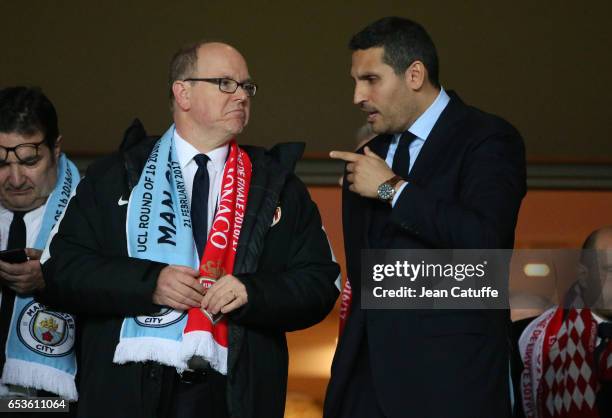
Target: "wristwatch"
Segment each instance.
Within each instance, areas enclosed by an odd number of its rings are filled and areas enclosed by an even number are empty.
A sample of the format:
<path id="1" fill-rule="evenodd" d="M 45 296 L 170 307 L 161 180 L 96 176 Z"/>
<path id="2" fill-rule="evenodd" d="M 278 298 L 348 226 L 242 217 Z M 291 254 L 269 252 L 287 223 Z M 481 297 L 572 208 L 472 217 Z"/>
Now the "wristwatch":
<path id="1" fill-rule="evenodd" d="M 384 202 L 388 203 L 392 202 L 394 196 L 396 192 L 395 187 L 403 178 L 398 175 L 396 175 L 391 178 L 380 185 L 377 190 L 377 195 L 378 199 Z"/>

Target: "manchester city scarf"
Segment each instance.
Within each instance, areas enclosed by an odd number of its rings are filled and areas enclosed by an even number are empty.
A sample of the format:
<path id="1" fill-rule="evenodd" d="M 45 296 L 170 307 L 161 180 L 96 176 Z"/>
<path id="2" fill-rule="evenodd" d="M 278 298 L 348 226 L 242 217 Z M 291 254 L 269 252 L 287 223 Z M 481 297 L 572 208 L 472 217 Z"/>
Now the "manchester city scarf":
<path id="1" fill-rule="evenodd" d="M 204 287 L 209 287 L 220 277 L 233 271 L 234 260 L 246 205 L 251 173 L 251 164 L 247 154 L 232 141 L 224 170 L 218 207 L 201 261 L 194 243 L 191 223 L 190 204 L 185 188 L 185 184 L 174 146 L 174 126 L 172 126 L 155 145 L 146 163 L 138 184 L 134 188 L 129 199 L 126 230 L 127 236 L 128 254 L 132 257 L 197 268 L 199 263 L 200 281 Z M 227 374 L 227 356 L 228 338 L 227 323 L 225 317 L 213 318 L 196 307 L 186 312 L 163 307 L 160 311 L 149 315 L 125 318 L 121 330 L 119 343 L 115 350 L 114 363 L 153 361 L 174 367 L 181 371 L 187 368 L 187 361 L 194 356 L 201 356 L 210 363 L 211 367 L 223 374 Z"/>
<path id="2" fill-rule="evenodd" d="M 0 332 L 9 331 L 6 346 L 6 359 L 0 381 L 0 386 L 9 384 L 45 390 L 72 401 L 77 400 L 77 392 L 74 379 L 77 367 L 74 351 L 75 325 L 74 318 L 69 314 L 51 311 L 31 297 L 16 296 L 14 304 L 12 317 L 9 330 L 0 330 Z M 44 213 L 41 228 L 33 248 L 43 250 L 46 245 L 51 232 L 61 218 L 74 190 L 80 179 L 79 172 L 75 165 L 62 154 L 58 163 L 58 176 L 55 188 L 48 199 Z"/>

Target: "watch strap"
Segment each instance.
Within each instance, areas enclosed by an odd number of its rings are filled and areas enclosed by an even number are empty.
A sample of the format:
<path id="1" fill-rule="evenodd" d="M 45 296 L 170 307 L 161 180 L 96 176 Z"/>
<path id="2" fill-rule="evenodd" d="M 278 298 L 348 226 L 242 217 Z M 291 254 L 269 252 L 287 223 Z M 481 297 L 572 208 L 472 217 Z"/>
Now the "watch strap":
<path id="1" fill-rule="evenodd" d="M 397 175 L 395 175 L 388 180 L 383 183 L 385 183 L 389 184 L 391 187 L 395 187 L 401 180 L 404 180 L 401 176 Z"/>

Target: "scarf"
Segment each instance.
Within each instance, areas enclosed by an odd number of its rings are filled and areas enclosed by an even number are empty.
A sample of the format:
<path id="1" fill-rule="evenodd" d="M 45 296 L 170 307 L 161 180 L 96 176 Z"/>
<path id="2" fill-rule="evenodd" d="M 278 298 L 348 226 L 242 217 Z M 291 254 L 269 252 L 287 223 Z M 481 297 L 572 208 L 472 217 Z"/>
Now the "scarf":
<path id="1" fill-rule="evenodd" d="M 521 380 L 524 410 L 527 418 L 599 418 L 596 403 L 596 395 L 599 389 L 599 379 L 612 378 L 612 348 L 610 342 L 600 357 L 597 366 L 594 355 L 597 332 L 597 322 L 589 309 L 562 308 L 550 309 L 535 320 L 525 329 L 519 341 L 520 352 L 525 366 Z"/>
<path id="2" fill-rule="evenodd" d="M 341 291 L 341 300 L 339 314 L 339 337 L 343 334 L 346 323 L 351 310 L 352 300 L 352 290 L 350 282 L 348 276 Z"/>
<path id="3" fill-rule="evenodd" d="M 134 188 L 129 198 L 126 230 L 129 256 L 149 260 L 195 268 L 199 267 L 201 284 L 208 288 L 221 276 L 232 273 L 238 242 L 246 208 L 251 175 L 251 165 L 248 155 L 231 140 L 228 158 L 224 169 L 218 206 L 201 260 L 194 243 L 191 223 L 190 204 L 185 188 L 185 184 L 174 144 L 174 126 L 172 126 L 155 145 L 146 163 L 138 183 Z M 196 307 L 186 312 L 163 307 L 160 311 L 149 315 L 125 318 L 123 322 L 113 361 L 118 364 L 152 361 L 174 367 L 179 371 L 186 370 L 188 360 L 194 356 L 200 356 L 209 362 L 212 368 L 223 374 L 227 374 L 228 334 L 227 318 L 220 316 L 214 317 Z"/>
<path id="4" fill-rule="evenodd" d="M 77 400 L 77 392 L 74 380 L 77 368 L 74 350 L 75 328 L 74 316 L 64 313 L 51 311 L 31 297 L 25 297 L 16 295 L 9 330 L 0 330 L 0 332 L 8 332 L 6 347 L 6 361 L 3 368 L 0 386 L 9 384 L 45 390 L 72 401 Z M 62 154 L 58 163 L 58 178 L 54 189 L 48 198 L 41 225 L 34 247 L 41 250 L 45 247 L 53 229 L 61 219 L 80 177 L 78 170 L 75 165 Z"/>

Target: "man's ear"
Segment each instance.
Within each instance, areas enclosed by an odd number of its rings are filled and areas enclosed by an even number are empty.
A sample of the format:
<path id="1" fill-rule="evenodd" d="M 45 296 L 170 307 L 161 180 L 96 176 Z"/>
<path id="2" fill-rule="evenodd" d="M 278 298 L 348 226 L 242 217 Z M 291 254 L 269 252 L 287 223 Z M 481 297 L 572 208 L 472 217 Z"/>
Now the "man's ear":
<path id="1" fill-rule="evenodd" d="M 62 135 L 59 135 L 55 142 L 55 143 L 54 147 L 52 151 L 54 155 L 56 162 L 59 157 L 60 157 L 61 151 L 61 147 Z"/>
<path id="2" fill-rule="evenodd" d="M 190 86 L 185 82 L 180 80 L 176 80 L 172 86 L 172 90 L 176 106 L 178 106 L 181 110 L 186 111 L 190 109 Z"/>
<path id="3" fill-rule="evenodd" d="M 405 71 L 404 76 L 406 84 L 411 90 L 420 90 L 428 76 L 426 68 L 422 62 L 417 60 L 412 63 Z"/>

